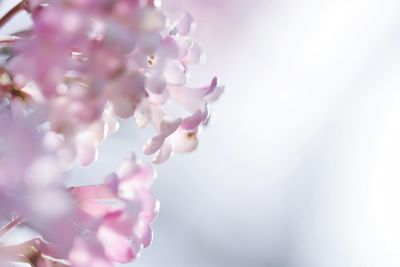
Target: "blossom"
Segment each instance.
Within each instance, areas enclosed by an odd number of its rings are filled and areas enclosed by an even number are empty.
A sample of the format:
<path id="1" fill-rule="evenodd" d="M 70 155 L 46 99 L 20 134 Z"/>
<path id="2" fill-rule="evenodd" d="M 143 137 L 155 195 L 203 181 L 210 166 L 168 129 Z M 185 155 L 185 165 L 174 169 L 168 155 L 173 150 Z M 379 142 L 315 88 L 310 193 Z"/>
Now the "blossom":
<path id="1" fill-rule="evenodd" d="M 194 150 L 198 144 L 197 136 L 202 126 L 206 125 L 209 118 L 209 113 L 208 104 L 218 98 L 223 91 L 223 87 L 218 85 L 217 79 L 214 78 L 209 86 L 195 89 L 177 86 L 170 86 L 168 89 L 171 100 L 180 104 L 191 112 L 189 116 L 176 118 L 172 119 L 157 106 L 150 103 L 142 107 L 140 118 L 151 122 L 160 134 L 150 139 L 144 147 L 144 154 L 151 154 L 157 153 L 153 161 L 157 163 L 163 162 L 175 152 L 189 152 Z"/>
<path id="2" fill-rule="evenodd" d="M 40 248 L 40 252 L 45 258 L 38 258 L 37 261 L 46 261 L 46 257 L 50 257 L 54 259 L 65 259 L 73 266 L 112 266 L 113 262 L 127 263 L 135 259 L 143 247 L 149 246 L 152 238 L 150 224 L 158 213 L 159 203 L 151 193 L 150 188 L 155 178 L 155 174 L 151 166 L 137 162 L 135 155 L 131 153 L 117 171 L 106 178 L 103 184 L 73 187 L 69 188 L 63 187 L 61 180 L 61 170 L 55 160 L 42 144 L 40 134 L 24 122 L 11 117 L 11 111 L 0 120 L 1 125 L 9 125 L 9 131 L 0 132 L 0 199 L 2 203 L 0 214 L 4 217 L 11 217 L 15 212 L 23 219 L 19 223 L 23 222 L 39 233 L 41 237 L 32 241 Z M 31 252 L 28 245 L 21 244 L 13 249 L 9 247 L 0 248 L 0 253 L 12 258 L 20 255 L 28 259 Z M 24 153 L 28 145 L 30 145 L 29 153 Z M 83 257 L 82 253 L 88 253 L 89 257 Z"/>
<path id="3" fill-rule="evenodd" d="M 198 145 L 200 132 L 208 123 L 210 116 L 210 104 L 219 98 L 225 88 L 214 77 L 205 87 L 195 88 L 190 85 L 189 74 L 191 66 L 204 61 L 204 53 L 193 39 L 194 18 L 186 12 L 172 14 L 154 0 L 23 0 L 0 19 L 0 28 L 20 11 L 26 10 L 32 20 L 32 26 L 27 30 L 0 40 L 0 46 L 5 46 L 7 60 L 0 64 L 0 206 L 0 217 L 8 222 L 0 230 L 0 238 L 21 223 L 35 232 L 37 237 L 9 246 L 0 245 L 0 262 L 3 267 L 13 261 L 27 263 L 33 266 L 111 267 L 115 263 L 126 263 L 135 260 L 143 248 L 148 247 L 152 239 L 151 223 L 158 214 L 159 203 L 150 190 L 155 178 L 154 166 L 138 160 L 133 152 L 125 159 L 120 167 L 98 184 L 91 184 L 89 180 L 73 186 L 67 185 L 65 179 L 76 162 L 85 167 L 95 162 L 98 156 L 97 147 L 110 135 L 117 131 L 121 120 L 133 118 L 139 127 L 153 127 L 156 132 L 143 147 L 144 154 L 153 156 L 153 163 L 163 163 L 173 154 L 193 151 Z"/>
<path id="4" fill-rule="evenodd" d="M 81 232 L 85 234 L 78 237 L 75 245 L 79 247 L 83 246 L 87 250 L 95 250 L 99 246 L 102 253 L 97 252 L 99 258 L 103 261 L 126 263 L 136 258 L 142 248 L 150 245 L 152 234 L 150 224 L 158 212 L 159 204 L 149 190 L 154 178 L 154 174 L 151 166 L 137 163 L 134 155 L 132 153 L 125 161 L 116 173 L 109 176 L 105 184 L 100 185 L 84 186 L 71 188 L 71 191 L 77 202 L 78 206 L 82 212 L 77 220 L 78 225 L 82 228 Z M 80 248 L 77 252 L 73 249 L 70 255 L 70 259 L 74 266 L 87 266 L 87 262 L 81 257 L 77 257 L 76 253 L 82 253 Z"/>
<path id="5" fill-rule="evenodd" d="M 6 125 L 0 133 L 0 200 L 2 204 L 0 211 L 1 216 L 5 218 L 13 217 L 16 214 L 23 217 L 25 222 L 36 231 L 41 232 L 43 237 L 50 242 L 54 242 L 58 245 L 54 247 L 54 253 L 62 255 L 68 250 L 72 240 L 70 237 L 74 232 L 74 227 L 69 221 L 69 217 L 72 211 L 72 200 L 67 191 L 61 182 L 62 176 L 56 160 L 50 151 L 48 151 L 42 146 L 40 133 L 27 121 L 17 116 L 13 116 L 9 105 L 6 105 L 4 110 L 0 119 L 0 125 Z M 63 227 L 64 231 L 60 234 L 57 227 Z"/>
<path id="6" fill-rule="evenodd" d="M 95 135 L 106 137 L 103 128 L 96 126 L 104 124 L 104 112 L 109 113 L 105 116 L 125 119 L 135 115 L 140 126 L 152 125 L 158 130 L 160 135 L 154 138 L 155 142 L 166 144 L 164 147 L 154 148 L 154 144 L 146 145 L 145 153 L 160 151 L 153 161 L 158 162 L 165 161 L 174 151 L 183 152 L 194 150 L 189 148 L 179 149 L 179 140 L 194 148 L 199 130 L 208 118 L 209 94 L 219 95 L 222 87 L 216 84 L 216 78 L 208 87 L 195 90 L 187 86 L 189 67 L 202 61 L 203 55 L 199 45 L 191 39 L 193 28 L 193 19 L 187 12 L 171 20 L 167 20 L 167 15 L 151 1 L 120 1 L 116 2 L 88 1 L 55 1 L 50 5 L 42 8 L 34 13 L 30 38 L 18 40 L 15 47 L 17 52 L 9 66 L 16 81 L 23 84 L 32 80 L 38 96 L 32 99 L 42 112 L 43 120 L 49 122 L 51 131 L 59 134 L 64 144 L 59 146 L 84 165 L 89 165 L 96 159 L 98 143 L 82 141 L 83 132 L 89 132 L 95 128 L 99 131 Z M 181 120 L 183 125 L 173 128 L 167 135 L 159 131 L 160 115 L 165 113 L 166 107 L 171 101 L 188 110 L 189 114 L 178 116 L 171 114 L 165 114 L 166 119 L 174 117 L 175 122 Z M 188 121 L 201 121 L 197 126 L 187 130 Z M 179 131 L 168 142 L 164 142 L 174 131 Z M 182 138 L 186 135 L 191 138 Z"/>

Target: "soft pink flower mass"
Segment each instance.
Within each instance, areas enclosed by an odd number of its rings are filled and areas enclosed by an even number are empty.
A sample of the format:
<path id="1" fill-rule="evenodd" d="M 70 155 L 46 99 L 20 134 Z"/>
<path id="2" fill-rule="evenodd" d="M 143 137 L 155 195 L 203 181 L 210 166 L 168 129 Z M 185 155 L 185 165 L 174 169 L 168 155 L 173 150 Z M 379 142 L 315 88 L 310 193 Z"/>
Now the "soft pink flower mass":
<path id="1" fill-rule="evenodd" d="M 0 51 L 5 59 L 0 64 L 0 216 L 4 226 L 0 231 L 0 238 L 21 224 L 36 232 L 38 237 L 19 244 L 0 247 L 1 267 L 14 262 L 28 263 L 32 266 L 108 267 L 116 263 L 126 263 L 135 259 L 143 247 L 149 246 L 152 239 L 151 222 L 158 213 L 159 203 L 149 190 L 156 176 L 152 165 L 143 163 L 132 152 L 123 162 L 120 168 L 105 178 L 104 183 L 92 185 L 90 179 L 80 186 L 66 187 L 67 171 L 77 163 L 84 166 L 94 163 L 98 155 L 97 146 L 119 128 L 118 120 L 134 117 L 139 127 L 152 126 L 156 132 L 143 147 L 144 154 L 153 155 L 153 163 L 162 163 L 175 153 L 192 152 L 198 145 L 198 135 L 210 118 L 209 103 L 218 99 L 224 88 L 212 77 L 201 89 L 187 86 L 189 68 L 203 60 L 203 53 L 199 45 L 192 40 L 193 18 L 188 12 L 172 12 L 162 7 L 160 1 L 150 0 L 60 0 L 38 1 L 26 0 L 20 2 L 0 19 L 0 28 L 20 12 L 27 12 L 32 20 L 32 26 L 24 31 L 0 39 Z M 169 113 L 170 105 L 180 106 L 181 112 Z"/>

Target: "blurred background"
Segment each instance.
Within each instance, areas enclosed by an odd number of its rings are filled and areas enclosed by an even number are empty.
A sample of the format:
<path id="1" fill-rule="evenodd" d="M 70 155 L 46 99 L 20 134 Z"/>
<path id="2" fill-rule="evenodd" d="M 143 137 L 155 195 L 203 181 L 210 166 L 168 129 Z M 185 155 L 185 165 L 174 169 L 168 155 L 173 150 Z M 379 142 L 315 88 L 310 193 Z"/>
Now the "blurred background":
<path id="1" fill-rule="evenodd" d="M 161 202 L 161 212 L 153 224 L 155 234 L 153 243 L 132 266 L 142 267 L 400 267 L 400 97 L 400 2 L 396 0 L 264 0 L 255 1 L 223 0 L 218 1 L 174 0 L 182 3 L 198 20 L 197 39 L 208 54 L 207 64 L 193 68 L 191 82 L 196 85 L 207 82 L 216 74 L 226 86 L 226 92 L 218 103 L 212 107 L 214 114 L 213 124 L 202 134 L 200 147 L 194 154 L 176 156 L 158 168 L 158 179 L 152 189 Z M 148 135 L 137 129 L 132 121 L 124 121 L 120 131 L 101 146 L 98 164 L 86 169 L 76 168 L 71 175 L 77 180 L 89 177 L 102 177 L 116 168 L 129 150 L 138 151 Z"/>

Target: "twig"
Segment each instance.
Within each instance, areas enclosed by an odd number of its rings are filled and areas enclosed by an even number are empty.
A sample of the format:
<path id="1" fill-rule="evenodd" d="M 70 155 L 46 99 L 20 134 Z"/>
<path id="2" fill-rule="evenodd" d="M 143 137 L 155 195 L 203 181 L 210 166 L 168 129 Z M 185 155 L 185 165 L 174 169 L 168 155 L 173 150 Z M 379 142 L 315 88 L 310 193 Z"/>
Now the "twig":
<path id="1" fill-rule="evenodd" d="M 9 21 L 17 14 L 21 11 L 26 9 L 24 8 L 26 4 L 23 2 L 25 1 L 21 1 L 20 3 L 15 6 L 10 10 L 3 16 L 0 19 L 0 27 L 2 27 Z"/>
<path id="2" fill-rule="evenodd" d="M 46 245 L 41 238 L 34 238 L 20 244 L 9 246 L 4 247 L 0 247 L 0 254 L 3 260 L 10 262 L 26 263 L 32 267 L 46 266 L 49 267 L 70 267 L 70 264 L 64 260 L 60 260 L 44 254 L 43 250 Z"/>
<path id="3" fill-rule="evenodd" d="M 0 237 L 1 237 L 9 231 L 16 226 L 20 224 L 24 221 L 24 218 L 22 216 L 18 216 L 14 218 L 7 224 L 0 229 Z"/>
<path id="4" fill-rule="evenodd" d="M 5 37 L 0 37 L 0 45 L 3 46 L 10 46 L 16 41 L 22 38 L 15 36 L 7 36 Z"/>

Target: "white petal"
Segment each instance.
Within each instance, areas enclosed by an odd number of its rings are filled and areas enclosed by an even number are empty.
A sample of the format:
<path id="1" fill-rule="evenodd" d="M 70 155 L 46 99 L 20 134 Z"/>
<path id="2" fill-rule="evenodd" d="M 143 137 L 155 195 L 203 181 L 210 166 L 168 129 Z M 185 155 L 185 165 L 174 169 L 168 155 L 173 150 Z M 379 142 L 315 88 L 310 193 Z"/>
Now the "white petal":
<path id="1" fill-rule="evenodd" d="M 181 35 L 186 35 L 190 34 L 194 27 L 194 23 L 193 18 L 190 14 L 186 12 L 183 15 L 179 20 L 176 26 L 176 31 Z"/>
<path id="2" fill-rule="evenodd" d="M 198 142 L 197 133 L 193 132 L 183 131 L 176 131 L 171 137 L 171 142 L 173 147 L 173 151 L 175 152 L 184 153 L 190 152 L 196 149 L 198 145 Z"/>
<path id="3" fill-rule="evenodd" d="M 193 46 L 189 49 L 188 53 L 182 60 L 183 63 L 186 64 L 191 65 L 201 63 L 205 61 L 205 55 L 202 50 L 200 46 L 197 44 L 193 44 Z"/>

